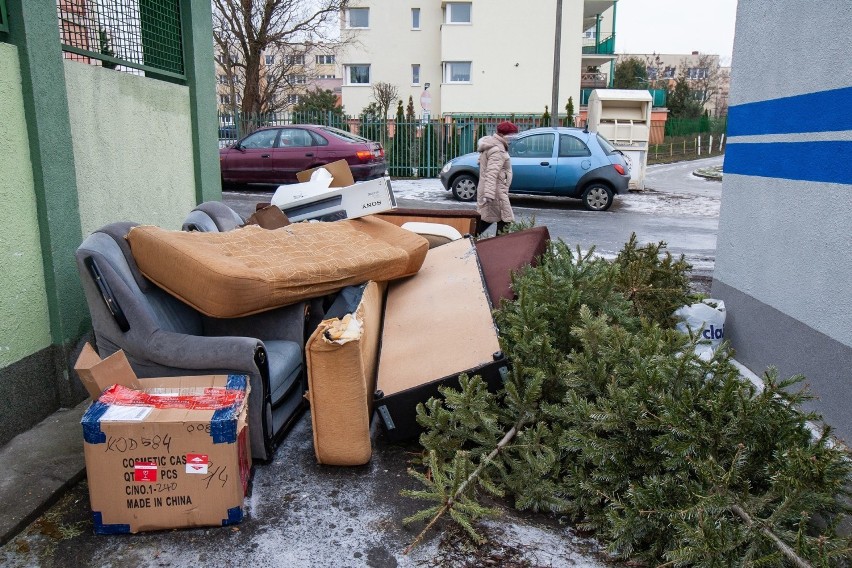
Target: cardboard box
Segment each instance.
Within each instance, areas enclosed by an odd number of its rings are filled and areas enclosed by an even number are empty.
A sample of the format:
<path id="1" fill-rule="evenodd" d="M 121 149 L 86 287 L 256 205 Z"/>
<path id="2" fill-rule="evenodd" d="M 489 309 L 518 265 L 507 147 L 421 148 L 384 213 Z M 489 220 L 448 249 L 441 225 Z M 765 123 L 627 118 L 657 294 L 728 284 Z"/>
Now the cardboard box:
<path id="1" fill-rule="evenodd" d="M 350 169 L 346 160 L 340 160 L 319 167 L 299 172 L 296 176 L 300 183 L 279 186 L 270 202 L 280 208 L 291 222 L 308 220 L 329 221 L 351 219 L 392 210 L 397 206 L 389 176 L 359 183 L 355 183 Z M 321 179 L 311 180 L 312 175 L 318 168 L 324 168 L 332 175 L 331 179 Z"/>
<path id="2" fill-rule="evenodd" d="M 243 515 L 243 502 L 251 472 L 251 458 L 247 427 L 248 377 L 241 375 L 211 375 L 144 379 L 144 391 L 123 386 L 139 382 L 121 351 L 103 360 L 93 361 L 91 347 L 81 355 L 75 367 L 96 390 L 106 383 L 116 383 L 103 391 L 82 417 L 86 466 L 95 533 L 101 534 L 135 533 L 143 531 L 201 526 L 223 526 L 241 522 Z"/>
<path id="3" fill-rule="evenodd" d="M 297 180 L 302 183 L 310 181 L 313 172 L 320 168 L 326 169 L 332 176 L 332 180 L 329 187 L 336 188 L 340 188 L 350 186 L 355 183 L 353 176 L 346 160 L 342 159 L 337 161 L 321 166 L 302 171 L 297 173 Z"/>

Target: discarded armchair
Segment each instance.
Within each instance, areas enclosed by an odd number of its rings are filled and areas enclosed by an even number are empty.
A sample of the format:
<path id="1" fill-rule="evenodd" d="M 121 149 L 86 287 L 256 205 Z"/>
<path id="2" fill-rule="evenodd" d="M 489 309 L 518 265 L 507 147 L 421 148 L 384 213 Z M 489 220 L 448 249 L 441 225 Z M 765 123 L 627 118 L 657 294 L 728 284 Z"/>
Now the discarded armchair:
<path id="1" fill-rule="evenodd" d="M 76 259 L 91 316 L 99 352 L 102 358 L 123 349 L 138 377 L 236 373 L 250 376 L 249 420 L 252 456 L 257 459 L 270 460 L 274 448 L 303 407 L 303 393 L 306 387 L 303 360 L 306 306 L 303 302 L 245 317 L 221 319 L 206 316 L 157 287 L 139 272 L 125 237 L 134 223 L 121 222 L 105 226 L 88 236 L 76 250 Z"/>
<path id="2" fill-rule="evenodd" d="M 230 207 L 221 202 L 213 201 L 202 202 L 189 213 L 182 226 L 182 230 L 187 231 L 214 232 L 220 232 L 229 231 L 241 226 L 247 222 L 239 214 Z"/>

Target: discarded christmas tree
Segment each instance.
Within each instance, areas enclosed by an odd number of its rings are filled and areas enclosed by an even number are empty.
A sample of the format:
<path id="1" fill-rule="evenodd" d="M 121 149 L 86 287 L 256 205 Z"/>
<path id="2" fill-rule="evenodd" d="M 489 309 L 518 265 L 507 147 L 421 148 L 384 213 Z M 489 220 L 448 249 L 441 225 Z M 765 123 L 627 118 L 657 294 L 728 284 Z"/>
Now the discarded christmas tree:
<path id="1" fill-rule="evenodd" d="M 818 418 L 799 409 L 809 395 L 795 389 L 803 377 L 780 380 L 774 370 L 767 371 L 762 390 L 742 380 L 725 347 L 706 362 L 693 352 L 697 340 L 673 330 L 672 311 L 688 302 L 688 263 L 664 253 L 664 244 L 639 246 L 634 237 L 612 262 L 555 242 L 539 264 L 512 279 L 518 298 L 496 312 L 502 345 L 514 366 L 501 392 L 489 394 L 479 377 L 461 380 L 461 390 L 443 389 L 444 400 L 432 400 L 418 408 L 418 419 L 427 431 L 421 436 L 427 473 L 415 472 L 426 488 L 408 494 L 435 504 L 405 522 L 431 520 L 428 529 L 445 513 L 476 538 L 475 521 L 489 511 L 476 503 L 483 494 L 504 495 L 518 508 L 567 514 L 581 529 L 592 530 L 615 556 L 674 566 L 789 565 L 841 565 L 850 556 L 850 542 L 834 530 L 847 508 L 842 499 L 851 470 L 847 453 L 831 443 L 828 430 L 814 438 L 806 422 Z"/>

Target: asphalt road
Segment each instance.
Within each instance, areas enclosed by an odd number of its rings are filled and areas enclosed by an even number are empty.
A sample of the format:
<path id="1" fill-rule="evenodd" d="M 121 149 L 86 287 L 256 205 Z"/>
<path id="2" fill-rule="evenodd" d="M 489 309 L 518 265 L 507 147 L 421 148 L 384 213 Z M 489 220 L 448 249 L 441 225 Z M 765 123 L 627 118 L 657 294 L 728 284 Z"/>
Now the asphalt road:
<path id="1" fill-rule="evenodd" d="M 534 218 L 537 225 L 547 225 L 552 238 L 558 238 L 585 251 L 594 246 L 596 252 L 606 257 L 613 257 L 634 232 L 642 243 L 665 241 L 673 255 L 683 254 L 693 266 L 693 275 L 709 279 L 712 273 L 715 256 L 719 209 L 722 185 L 719 181 L 705 179 L 692 175 L 694 170 L 722 164 L 723 156 L 694 161 L 650 166 L 647 170 L 645 190 L 619 196 L 609 211 L 603 213 L 586 211 L 579 200 L 564 198 L 513 196 L 511 200 L 516 218 Z M 456 202 L 436 178 L 417 180 L 393 180 L 393 187 L 400 206 L 420 208 L 472 208 L 473 204 Z M 270 201 L 273 191 L 252 190 L 240 192 L 224 192 L 223 201 L 245 216 L 253 212 L 257 203 Z"/>

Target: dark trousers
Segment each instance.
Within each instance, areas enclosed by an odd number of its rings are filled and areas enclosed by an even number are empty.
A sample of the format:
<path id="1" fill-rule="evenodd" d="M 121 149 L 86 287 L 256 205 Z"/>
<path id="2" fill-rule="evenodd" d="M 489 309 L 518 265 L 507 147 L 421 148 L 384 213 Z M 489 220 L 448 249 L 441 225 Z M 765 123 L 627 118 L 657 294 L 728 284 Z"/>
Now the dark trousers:
<path id="1" fill-rule="evenodd" d="M 477 235 L 481 235 L 485 231 L 494 223 L 490 222 L 486 222 L 480 219 L 477 222 L 476 231 Z M 497 234 L 500 234 L 509 224 L 508 222 L 498 221 L 497 224 Z"/>

